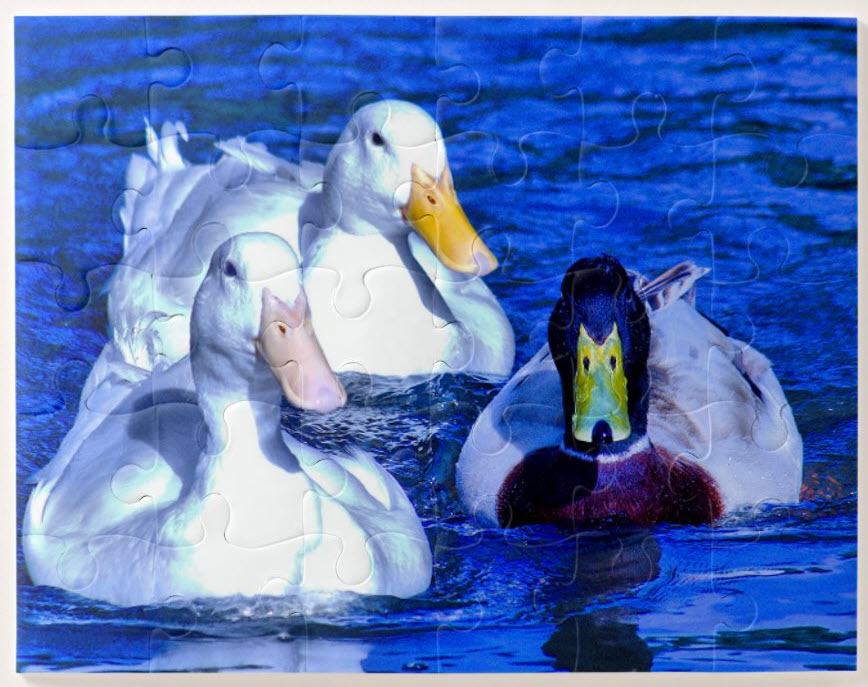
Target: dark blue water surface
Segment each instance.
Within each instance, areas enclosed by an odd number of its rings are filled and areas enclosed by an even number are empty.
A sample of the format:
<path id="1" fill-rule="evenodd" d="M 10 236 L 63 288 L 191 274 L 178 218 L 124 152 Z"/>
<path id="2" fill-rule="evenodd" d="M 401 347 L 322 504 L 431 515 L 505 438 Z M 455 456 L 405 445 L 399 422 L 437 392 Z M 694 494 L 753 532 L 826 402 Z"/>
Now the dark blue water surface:
<path id="1" fill-rule="evenodd" d="M 383 96 L 415 101 L 436 116 L 448 140 L 451 166 L 466 212 L 503 263 L 487 280 L 516 327 L 519 365 L 541 346 L 561 275 L 574 258 L 607 250 L 633 269 L 652 274 L 688 257 L 712 269 L 699 288 L 697 305 L 736 336 L 751 342 L 773 361 L 805 440 L 805 498 L 797 506 L 760 508 L 713 527 L 670 527 L 570 534 L 545 527 L 486 532 L 462 514 L 455 489 L 454 465 L 471 423 L 498 388 L 482 380 L 442 377 L 413 386 L 378 380 L 370 404 L 354 404 L 322 423 L 287 408 L 285 426 L 321 445 L 360 443 L 373 451 L 404 485 L 424 522 L 436 558 L 429 592 L 414 599 L 363 598 L 338 608 L 304 609 L 293 599 L 203 601 L 125 610 L 31 584 L 18 551 L 20 669 L 172 670 L 219 669 L 446 671 L 853 669 L 856 661 L 856 276 L 856 24 L 850 20 L 275 18 L 19 18 L 16 22 L 17 471 L 19 521 L 31 487 L 24 480 L 51 459 L 75 417 L 82 383 L 105 340 L 105 286 L 123 239 L 113 213 L 130 153 L 144 143 L 143 121 L 183 120 L 193 134 L 183 153 L 196 162 L 211 160 L 213 137 L 252 136 L 289 158 L 323 159 L 355 107 Z M 370 392 L 363 379 L 347 377 L 351 397 Z"/>

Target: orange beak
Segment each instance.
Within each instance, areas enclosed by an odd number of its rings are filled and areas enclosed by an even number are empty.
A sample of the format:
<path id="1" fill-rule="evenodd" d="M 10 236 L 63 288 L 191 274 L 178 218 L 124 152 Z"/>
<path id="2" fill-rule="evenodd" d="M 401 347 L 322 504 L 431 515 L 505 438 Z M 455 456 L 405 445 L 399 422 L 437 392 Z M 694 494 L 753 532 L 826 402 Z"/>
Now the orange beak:
<path id="1" fill-rule="evenodd" d="M 405 220 L 419 233 L 446 267 L 459 273 L 486 275 L 496 269 L 498 261 L 479 236 L 467 218 L 457 198 L 448 163 L 438 181 L 414 163 L 411 168 L 412 187 L 409 200 L 402 211 Z"/>

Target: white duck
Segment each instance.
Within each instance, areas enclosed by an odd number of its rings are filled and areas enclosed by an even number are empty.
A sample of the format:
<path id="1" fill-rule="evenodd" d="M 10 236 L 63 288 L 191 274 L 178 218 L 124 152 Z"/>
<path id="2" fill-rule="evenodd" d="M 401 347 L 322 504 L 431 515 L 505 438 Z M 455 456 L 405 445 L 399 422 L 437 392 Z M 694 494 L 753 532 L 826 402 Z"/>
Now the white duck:
<path id="1" fill-rule="evenodd" d="M 457 468 L 457 484 L 464 508 L 483 524 L 504 526 L 546 521 L 573 526 L 623 518 L 645 524 L 656 522 L 707 522 L 734 511 L 767 503 L 793 503 L 799 499 L 802 476 L 802 441 L 789 405 L 768 360 L 751 346 L 732 338 L 693 307 L 694 282 L 708 271 L 685 262 L 651 281 L 625 271 L 613 257 L 580 260 L 567 271 L 549 326 L 549 342 L 515 374 L 477 419 L 461 452 Z"/>
<path id="2" fill-rule="evenodd" d="M 359 452 L 349 456 L 327 455 L 284 434 L 280 426 L 280 390 L 297 406 L 327 411 L 345 403 L 345 392 L 329 368 L 314 334 L 294 252 L 274 234 L 252 233 L 229 239 L 215 251 L 194 301 L 191 320 L 192 354 L 167 369 L 132 385 L 116 363 L 94 390 L 54 459 L 38 476 L 23 519 L 23 547 L 28 570 L 35 584 L 56 586 L 122 606 L 159 603 L 171 598 L 346 591 L 407 597 L 426 590 L 432 569 L 430 547 L 412 505 L 394 478 L 371 458 Z"/>
<path id="3" fill-rule="evenodd" d="M 262 144 L 236 139 L 216 145 L 224 154 L 214 165 L 188 165 L 180 155 L 176 139 L 188 136 L 182 124 L 164 124 L 160 140 L 148 126 L 148 157 L 133 155 L 128 169 L 126 198 L 119 215 L 126 235 L 124 255 L 111 284 L 108 309 L 111 333 L 125 361 L 149 371 L 163 358 L 170 363 L 185 355 L 189 346 L 187 321 L 194 296 L 214 249 L 229 236 L 251 231 L 273 232 L 283 237 L 300 255 L 315 328 L 332 369 L 401 376 L 449 371 L 507 376 L 514 361 L 514 333 L 501 307 L 481 278 L 499 264 L 465 216 L 456 196 L 441 130 L 424 110 L 407 102 L 390 100 L 368 105 L 357 111 L 332 149 L 324 168 L 307 164 L 304 169 L 271 155 Z"/>

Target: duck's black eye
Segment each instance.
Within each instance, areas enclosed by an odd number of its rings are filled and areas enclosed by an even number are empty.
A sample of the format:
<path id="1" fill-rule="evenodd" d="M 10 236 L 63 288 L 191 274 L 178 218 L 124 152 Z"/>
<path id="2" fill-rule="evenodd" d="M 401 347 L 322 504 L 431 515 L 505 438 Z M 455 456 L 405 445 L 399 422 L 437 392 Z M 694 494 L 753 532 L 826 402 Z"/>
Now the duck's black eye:
<path id="1" fill-rule="evenodd" d="M 587 372 L 589 369 L 590 362 L 588 356 L 584 356 L 582 362 L 584 371 Z"/>
<path id="2" fill-rule="evenodd" d="M 231 277 L 237 276 L 237 271 L 234 263 L 230 261 L 226 261 L 224 264 L 223 269 L 225 275 Z"/>
<path id="3" fill-rule="evenodd" d="M 374 146 L 385 146 L 385 141 L 382 136 L 378 132 L 374 132 L 371 137 L 371 140 Z"/>
<path id="4" fill-rule="evenodd" d="M 616 358 L 613 354 L 610 358 L 610 366 L 613 371 L 616 369 L 617 365 L 617 360 Z"/>

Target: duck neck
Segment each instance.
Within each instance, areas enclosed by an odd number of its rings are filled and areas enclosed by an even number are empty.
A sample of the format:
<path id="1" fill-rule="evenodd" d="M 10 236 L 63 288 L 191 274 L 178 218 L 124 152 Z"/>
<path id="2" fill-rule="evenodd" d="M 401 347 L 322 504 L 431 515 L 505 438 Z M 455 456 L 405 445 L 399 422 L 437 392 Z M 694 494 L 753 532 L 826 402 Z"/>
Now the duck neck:
<path id="1" fill-rule="evenodd" d="M 383 205 L 382 201 L 364 192 L 356 193 L 352 203 L 337 193 L 338 184 L 328 184 L 319 197 L 317 230 L 323 233 L 336 232 L 358 236 L 383 235 L 388 237 L 404 235 L 409 231 L 409 227 L 399 214 L 391 207 Z"/>
<path id="2" fill-rule="evenodd" d="M 378 267 L 402 267 L 412 263 L 408 242 L 409 227 L 400 223 L 393 226 L 376 226 L 363 218 L 356 221 L 346 221 L 342 216 L 340 224 L 321 229 L 310 226 L 304 233 L 302 243 L 303 262 L 306 279 L 317 267 L 340 272 L 344 284 L 358 284 L 364 282 L 365 276 Z"/>
<path id="3" fill-rule="evenodd" d="M 193 373 L 205 427 L 204 436 L 200 442 L 203 449 L 197 469 L 198 481 L 205 490 L 225 493 L 243 485 L 257 463 L 270 462 L 291 468 L 295 460 L 283 441 L 280 426 L 280 390 L 266 365 L 258 358 L 242 372 L 228 357 L 210 356 L 206 366 L 198 365 L 193 359 Z"/>
<path id="4" fill-rule="evenodd" d="M 582 442 L 575 440 L 570 430 L 566 431 L 561 447 L 566 453 L 588 460 L 598 461 L 602 463 L 609 463 L 624 459 L 651 447 L 650 440 L 643 426 L 640 431 L 634 431 L 625 439 L 607 444 L 595 444 Z"/>

